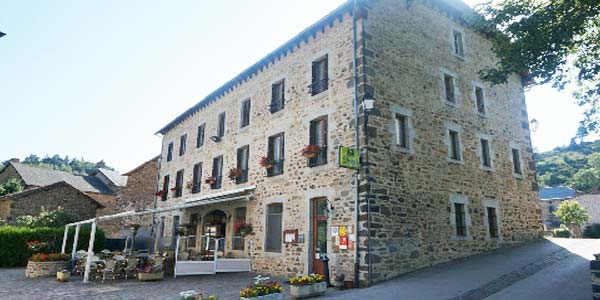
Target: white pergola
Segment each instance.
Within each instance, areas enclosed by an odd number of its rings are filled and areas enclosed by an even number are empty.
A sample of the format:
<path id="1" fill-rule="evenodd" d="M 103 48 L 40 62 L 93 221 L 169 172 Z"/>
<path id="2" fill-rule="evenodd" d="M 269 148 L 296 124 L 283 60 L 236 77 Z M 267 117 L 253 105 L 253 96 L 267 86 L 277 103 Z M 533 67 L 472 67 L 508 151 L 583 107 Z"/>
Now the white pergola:
<path id="1" fill-rule="evenodd" d="M 116 219 L 143 215 L 154 214 L 162 212 L 185 209 L 195 207 L 231 201 L 249 201 L 254 199 L 254 194 L 255 186 L 250 186 L 232 190 L 187 199 L 184 204 L 175 205 L 161 208 L 148 209 L 137 211 L 130 211 L 109 215 L 102 216 L 90 219 L 72 223 L 66 225 L 63 238 L 61 253 L 65 254 L 69 228 L 75 226 L 75 233 L 71 253 L 71 260 L 75 259 L 77 244 L 81 225 L 87 224 L 91 224 L 91 229 L 88 248 L 83 282 L 86 283 L 89 281 L 89 273 L 92 260 L 94 243 L 97 224 L 98 221 L 106 221 Z"/>

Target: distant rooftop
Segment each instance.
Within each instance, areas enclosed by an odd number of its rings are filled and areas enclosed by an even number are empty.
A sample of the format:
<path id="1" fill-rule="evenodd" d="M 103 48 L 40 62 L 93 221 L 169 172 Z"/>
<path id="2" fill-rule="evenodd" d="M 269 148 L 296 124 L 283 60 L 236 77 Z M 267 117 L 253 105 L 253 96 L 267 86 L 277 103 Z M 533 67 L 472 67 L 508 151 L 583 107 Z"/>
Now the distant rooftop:
<path id="1" fill-rule="evenodd" d="M 539 192 L 539 196 L 540 200 L 561 200 L 574 198 L 576 195 L 576 191 L 570 187 L 562 186 L 556 187 L 546 187 L 542 188 Z"/>
<path id="2" fill-rule="evenodd" d="M 120 173 L 116 171 L 103 168 L 99 168 L 97 171 L 103 174 L 117 186 L 122 187 L 126 186 L 128 177 L 126 176 L 121 175 Z"/>

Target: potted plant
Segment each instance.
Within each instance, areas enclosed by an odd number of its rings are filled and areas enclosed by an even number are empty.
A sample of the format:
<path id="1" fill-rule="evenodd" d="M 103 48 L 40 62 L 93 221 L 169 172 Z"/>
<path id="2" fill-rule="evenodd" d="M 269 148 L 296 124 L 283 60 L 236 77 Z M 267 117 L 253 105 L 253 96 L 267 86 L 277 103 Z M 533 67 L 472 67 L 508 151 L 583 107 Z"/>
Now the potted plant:
<path id="1" fill-rule="evenodd" d="M 231 180 L 235 180 L 241 176 L 242 176 L 243 172 L 243 170 L 239 168 L 231 168 L 229 171 L 228 178 Z"/>
<path id="2" fill-rule="evenodd" d="M 270 281 L 270 277 L 263 277 L 259 275 L 253 279 L 255 279 L 254 283 L 249 285 L 240 292 L 241 300 L 279 300 L 283 299 L 283 288 L 278 282 L 274 281 Z"/>
<path id="3" fill-rule="evenodd" d="M 64 270 L 57 271 L 56 276 L 57 276 L 57 280 L 61 282 L 67 282 L 70 278 L 70 272 L 66 269 L 62 269 Z"/>
<path id="4" fill-rule="evenodd" d="M 321 150 L 320 146 L 315 144 L 311 144 L 306 146 L 301 150 L 301 155 L 302 155 L 308 158 L 313 158 L 317 156 Z"/>
<path id="5" fill-rule="evenodd" d="M 244 237 L 249 234 L 251 234 L 253 233 L 253 229 L 251 224 L 246 222 L 241 221 L 237 221 L 234 225 L 234 232 L 239 236 Z"/>
<path id="6" fill-rule="evenodd" d="M 177 187 L 174 187 L 170 189 L 173 193 L 176 193 L 177 191 Z"/>
<path id="7" fill-rule="evenodd" d="M 324 280 L 324 276 L 320 274 L 311 274 L 307 276 L 297 276 L 290 279 L 290 291 L 293 298 L 296 299 L 306 298 L 324 294 L 327 288 L 327 284 Z"/>
<path id="8" fill-rule="evenodd" d="M 259 162 L 259 164 L 263 167 L 267 169 L 269 169 L 273 168 L 274 164 L 274 162 L 273 160 L 269 160 L 267 156 L 263 156 Z"/>
<path id="9" fill-rule="evenodd" d="M 209 176 L 211 177 L 206 178 L 205 183 L 212 185 L 216 183 L 216 178 L 213 176 Z"/>
<path id="10" fill-rule="evenodd" d="M 141 281 L 158 281 L 163 279 L 164 274 L 162 266 L 158 265 L 155 265 L 154 260 L 150 258 L 149 258 L 144 265 L 143 268 L 138 268 L 138 280 Z"/>
<path id="11" fill-rule="evenodd" d="M 192 181 L 193 180 L 188 180 L 186 183 L 186 188 L 191 190 L 194 186 L 194 185 Z"/>
<path id="12" fill-rule="evenodd" d="M 156 194 L 156 196 L 161 197 L 163 197 L 166 193 L 167 192 L 163 190 L 159 190 Z"/>

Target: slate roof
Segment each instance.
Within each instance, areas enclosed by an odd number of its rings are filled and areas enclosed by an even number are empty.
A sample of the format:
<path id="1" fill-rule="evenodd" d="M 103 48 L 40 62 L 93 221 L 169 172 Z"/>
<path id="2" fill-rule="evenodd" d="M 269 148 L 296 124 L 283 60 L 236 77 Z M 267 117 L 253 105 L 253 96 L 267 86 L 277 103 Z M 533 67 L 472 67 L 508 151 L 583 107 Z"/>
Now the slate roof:
<path id="1" fill-rule="evenodd" d="M 100 208 L 102 208 L 105 206 L 100 203 L 80 190 L 76 188 L 64 181 L 60 181 L 49 185 L 23 190 L 23 191 L 5 195 L 0 198 L 15 200 L 26 196 L 40 192 L 44 192 L 61 186 L 65 186 L 75 190 L 80 193 L 86 198 L 90 200 Z"/>
<path id="2" fill-rule="evenodd" d="M 117 186 L 122 187 L 126 186 L 128 178 L 127 176 L 122 176 L 119 172 L 103 168 L 100 168 L 96 171 L 103 174 L 111 181 Z"/>
<path id="3" fill-rule="evenodd" d="M 557 200 L 570 199 L 576 196 L 576 191 L 569 187 L 563 186 L 559 186 L 557 187 L 545 187 L 540 190 L 539 193 L 540 200 Z"/>
<path id="4" fill-rule="evenodd" d="M 21 176 L 25 184 L 31 186 L 41 187 L 53 184 L 62 181 L 67 183 L 77 189 L 84 192 L 89 192 L 105 194 L 113 194 L 113 192 L 103 183 L 97 178 L 93 176 L 78 176 L 67 172 L 47 169 L 28 165 L 20 163 L 11 162 L 8 164 L 12 165 Z"/>

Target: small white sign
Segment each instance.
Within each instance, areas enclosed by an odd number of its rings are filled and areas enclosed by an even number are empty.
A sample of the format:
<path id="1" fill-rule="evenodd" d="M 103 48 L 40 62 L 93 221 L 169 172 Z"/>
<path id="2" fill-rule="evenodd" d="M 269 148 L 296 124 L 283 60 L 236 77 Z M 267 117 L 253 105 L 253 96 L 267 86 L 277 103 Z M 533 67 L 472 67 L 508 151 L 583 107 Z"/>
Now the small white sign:
<path id="1" fill-rule="evenodd" d="M 335 237 L 339 235 L 339 227 L 335 226 L 334 225 L 331 229 L 331 233 L 332 237 Z"/>

